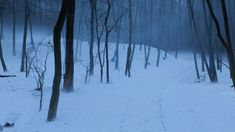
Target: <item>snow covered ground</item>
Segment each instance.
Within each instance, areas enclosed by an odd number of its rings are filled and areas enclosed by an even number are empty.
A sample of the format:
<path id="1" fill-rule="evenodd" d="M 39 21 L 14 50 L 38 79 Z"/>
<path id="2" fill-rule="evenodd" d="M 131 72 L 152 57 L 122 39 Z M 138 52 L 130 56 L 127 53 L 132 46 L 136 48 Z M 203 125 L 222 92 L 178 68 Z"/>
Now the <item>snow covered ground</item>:
<path id="1" fill-rule="evenodd" d="M 211 84 L 208 79 L 200 83 L 195 82 L 195 73 L 193 61 L 184 56 L 187 54 L 180 54 L 177 60 L 169 54 L 166 60 L 161 59 L 159 68 L 155 67 L 157 51 L 152 48 L 150 59 L 151 64 L 148 69 L 144 69 L 144 53 L 137 50 L 134 59 L 132 70 L 132 77 L 128 78 L 124 76 L 124 69 L 126 50 L 125 46 L 120 47 L 121 56 L 120 61 L 120 70 L 114 70 L 114 64 L 111 62 L 111 84 L 99 83 L 99 64 L 95 66 L 95 75 L 91 77 L 88 84 L 84 83 L 86 69 L 79 63 L 75 64 L 75 91 L 72 93 L 61 93 L 57 117 L 56 121 L 49 123 L 46 120 L 51 92 L 52 81 L 54 72 L 53 67 L 53 56 L 51 53 L 48 63 L 48 70 L 44 90 L 43 108 L 39 113 L 39 93 L 35 91 L 36 85 L 32 74 L 29 78 L 25 78 L 25 74 L 19 72 L 20 66 L 20 51 L 17 57 L 11 57 L 10 46 L 6 46 L 7 40 L 3 40 L 4 48 L 9 48 L 8 52 L 5 51 L 6 60 L 9 72 L 7 74 L 16 74 L 17 78 L 0 78 L 0 124 L 7 122 L 12 122 L 16 125 L 11 128 L 5 128 L 3 132 L 233 132 L 235 129 L 235 93 L 231 85 L 228 70 L 224 68 L 224 72 L 219 73 L 219 83 Z M 88 46 L 84 42 L 81 59 L 84 64 L 88 64 L 87 57 Z M 111 51 L 110 58 L 112 57 L 115 45 L 111 45 Z M 43 43 L 47 43 L 48 37 Z"/>

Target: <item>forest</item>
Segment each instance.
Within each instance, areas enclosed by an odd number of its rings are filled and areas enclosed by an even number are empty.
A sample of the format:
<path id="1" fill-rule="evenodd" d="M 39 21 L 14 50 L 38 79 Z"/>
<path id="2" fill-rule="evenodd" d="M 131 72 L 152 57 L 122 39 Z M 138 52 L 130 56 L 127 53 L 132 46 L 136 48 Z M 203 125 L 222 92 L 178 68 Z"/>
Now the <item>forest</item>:
<path id="1" fill-rule="evenodd" d="M 229 0 L 0 0 L 0 132 L 136 132 L 232 132 L 235 128 L 235 40 L 235 0 Z"/>

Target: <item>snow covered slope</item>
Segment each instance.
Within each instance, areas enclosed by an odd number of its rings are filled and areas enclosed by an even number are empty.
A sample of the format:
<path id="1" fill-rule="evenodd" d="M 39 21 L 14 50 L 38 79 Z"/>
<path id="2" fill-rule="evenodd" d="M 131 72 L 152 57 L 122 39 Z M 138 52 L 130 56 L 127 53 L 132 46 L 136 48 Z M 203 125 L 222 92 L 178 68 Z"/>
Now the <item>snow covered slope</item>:
<path id="1" fill-rule="evenodd" d="M 123 44 L 120 48 L 121 55 L 120 70 L 114 70 L 114 64 L 111 62 L 111 84 L 99 83 L 99 67 L 98 62 L 95 67 L 95 75 L 91 77 L 88 84 L 84 84 L 85 70 L 81 63 L 76 63 L 75 68 L 75 91 L 72 93 L 61 93 L 58 111 L 57 120 L 50 123 L 46 122 L 46 118 L 50 99 L 53 74 L 53 56 L 51 53 L 48 64 L 48 69 L 44 91 L 43 109 L 39 113 L 39 93 L 34 90 L 36 86 L 33 75 L 26 79 L 24 73 L 19 73 L 20 63 L 20 55 L 16 58 L 10 56 L 10 53 L 6 53 L 9 73 L 16 74 L 17 78 L 0 78 L 0 124 L 7 122 L 14 122 L 15 126 L 11 128 L 4 128 L 3 132 L 233 132 L 235 129 L 235 93 L 231 87 L 228 71 L 225 68 L 223 73 L 219 73 L 220 83 L 212 84 L 207 80 L 200 83 L 195 82 L 195 74 L 193 60 L 185 59 L 185 54 L 180 54 L 179 59 L 175 60 L 170 54 L 166 60 L 161 59 L 159 69 L 155 65 L 157 57 L 156 49 L 152 49 L 150 59 L 151 64 L 148 69 L 144 69 L 144 53 L 136 49 L 132 70 L 132 77 L 128 78 L 124 76 L 124 68 L 125 62 L 126 48 Z M 87 44 L 83 43 L 83 52 L 81 58 L 84 64 L 88 64 L 87 58 L 88 50 Z M 112 57 L 115 45 L 110 45 L 111 54 L 110 58 Z M 49 40 L 49 37 L 45 42 Z"/>

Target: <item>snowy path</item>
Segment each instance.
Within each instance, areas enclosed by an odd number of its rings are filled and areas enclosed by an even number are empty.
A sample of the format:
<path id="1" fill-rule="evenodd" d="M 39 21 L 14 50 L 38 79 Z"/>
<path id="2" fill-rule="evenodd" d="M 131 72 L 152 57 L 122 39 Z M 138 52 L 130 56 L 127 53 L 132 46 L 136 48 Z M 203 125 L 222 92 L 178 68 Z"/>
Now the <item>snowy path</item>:
<path id="1" fill-rule="evenodd" d="M 51 78 L 47 79 L 44 98 L 44 102 L 42 112 L 38 112 L 39 93 L 31 90 L 35 87 L 33 77 L 31 80 L 25 79 L 23 74 L 19 73 L 17 78 L 13 79 L 1 79 L 0 83 L 6 87 L 0 87 L 0 100 L 4 101 L 0 110 L 0 122 L 1 124 L 6 121 L 11 121 L 15 122 L 15 127 L 10 129 L 5 129 L 4 132 L 76 132 L 168 132 L 233 132 L 235 129 L 235 97 L 227 77 L 227 72 L 225 74 L 219 74 L 221 82 L 217 84 L 212 84 L 208 82 L 194 83 L 194 68 L 191 60 L 176 60 L 170 57 L 165 61 L 162 60 L 159 69 L 152 65 L 147 69 L 143 69 L 143 56 L 140 54 L 136 57 L 141 59 L 135 61 L 133 66 L 131 79 L 123 76 L 123 69 L 117 71 L 111 70 L 112 84 L 103 84 L 97 83 L 99 76 L 98 72 L 92 79 L 89 84 L 84 84 L 82 74 L 74 79 L 79 80 L 76 84 L 76 89 L 74 93 L 68 94 L 62 92 L 61 94 L 57 121 L 50 123 L 45 122 L 47 113 L 50 94 Z M 81 68 L 78 68 L 76 73 L 82 73 Z M 153 63 L 155 60 L 151 60 Z M 28 82 L 27 86 L 25 82 Z"/>

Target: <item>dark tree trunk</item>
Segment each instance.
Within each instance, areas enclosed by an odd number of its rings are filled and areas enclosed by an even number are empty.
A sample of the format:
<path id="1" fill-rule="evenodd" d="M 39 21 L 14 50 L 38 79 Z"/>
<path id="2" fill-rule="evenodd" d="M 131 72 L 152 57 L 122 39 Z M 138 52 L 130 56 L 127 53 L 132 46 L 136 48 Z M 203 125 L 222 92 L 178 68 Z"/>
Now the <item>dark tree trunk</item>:
<path id="1" fill-rule="evenodd" d="M 129 5 L 128 9 L 129 7 L 129 16 L 128 14 L 129 22 L 129 42 L 127 52 L 126 66 L 125 73 L 126 76 L 131 77 L 131 72 L 130 74 L 131 67 L 131 63 L 132 47 L 132 27 L 133 29 L 132 24 L 133 26 L 132 19 L 132 0 L 128 0 Z"/>
<path id="2" fill-rule="evenodd" d="M 109 67 L 109 46 L 108 48 L 109 38 L 110 32 L 111 32 L 108 26 L 108 22 L 110 14 L 111 6 L 111 0 L 106 1 L 109 3 L 107 3 L 108 5 L 107 13 L 106 15 L 104 24 L 105 24 L 106 37 L 105 38 L 105 53 L 106 51 L 105 55 L 107 56 L 105 56 L 106 60 L 106 83 L 110 83 Z"/>
<path id="3" fill-rule="evenodd" d="M 157 61 L 156 66 L 159 67 L 160 58 L 160 54 L 161 54 L 160 48 L 157 48 Z"/>
<path id="4" fill-rule="evenodd" d="M 62 5 L 58 19 L 56 24 L 54 28 L 53 38 L 54 44 L 54 53 L 55 71 L 53 83 L 52 90 L 52 94 L 51 96 L 49 109 L 48 114 L 47 121 L 51 121 L 55 120 L 57 112 L 58 104 L 59 100 L 60 88 L 61 79 L 62 71 L 61 52 L 61 33 L 63 28 L 64 22 L 65 24 L 67 5 L 66 0 L 63 0 Z"/>
<path id="5" fill-rule="evenodd" d="M 218 82 L 217 72 L 216 69 L 214 55 L 214 46 L 212 44 L 212 24 L 211 22 L 213 21 L 208 22 L 207 17 L 207 15 L 204 1 L 201 2 L 203 2 L 203 6 L 204 18 L 206 20 L 204 20 L 206 28 L 206 30 L 207 32 L 205 33 L 209 35 L 208 40 L 208 44 L 209 60 L 209 67 L 208 72 L 210 79 L 211 82 Z"/>
<path id="6" fill-rule="evenodd" d="M 90 14 L 91 12 L 90 16 L 91 14 L 90 27 L 90 39 L 89 52 L 90 64 L 89 71 L 89 75 L 93 75 L 94 71 L 94 60 L 93 49 L 94 45 L 93 47 L 94 43 L 94 18 L 95 20 L 94 16 L 95 18 L 94 14 L 95 16 L 94 7 L 94 0 L 90 0 L 90 6 L 91 10 Z"/>
<path id="7" fill-rule="evenodd" d="M 115 69 L 117 70 L 119 67 L 119 50 L 120 36 L 120 32 L 121 34 L 120 29 L 117 34 L 117 40 L 115 54 L 115 59 L 116 57 L 115 62 Z"/>
<path id="8" fill-rule="evenodd" d="M 147 45 L 144 45 L 145 61 L 144 69 L 145 68 L 146 70 L 149 64 L 150 66 L 149 59 L 151 50 L 151 46 L 149 44 L 147 49 Z"/>
<path id="9" fill-rule="evenodd" d="M 205 72 L 205 63 L 203 57 L 203 51 L 201 51 L 201 64 L 202 72 Z"/>
<path id="10" fill-rule="evenodd" d="M 74 23 L 75 5 L 75 0 L 67 0 L 67 12 L 66 31 L 66 52 L 65 59 L 66 57 L 65 63 L 65 67 L 64 84 L 64 90 L 68 92 L 73 91 L 74 75 L 74 65 L 73 48 L 74 30 Z"/>
<path id="11" fill-rule="evenodd" d="M 106 54 L 105 52 L 106 57 L 105 55 L 106 59 L 106 83 L 110 83 L 109 67 L 109 50 L 108 46 L 109 38 L 109 31 L 107 31 L 106 34 L 105 46 L 105 50 Z"/>
<path id="12" fill-rule="evenodd" d="M 13 45 L 12 54 L 14 56 L 16 56 L 16 0 L 13 0 L 12 6 L 13 8 L 13 39 L 12 37 L 13 41 Z"/>
<path id="13" fill-rule="evenodd" d="M 28 5 L 28 0 L 25 0 L 25 7 L 26 5 L 25 9 L 25 13 L 24 28 L 23 40 L 22 51 L 21 62 L 21 66 L 20 70 L 21 72 L 25 72 L 25 68 L 27 64 L 26 63 L 27 52 L 26 54 L 27 50 L 26 52 L 27 44 L 27 33 L 28 23 L 30 15 L 30 13 Z"/>
<path id="14" fill-rule="evenodd" d="M 1 41 L 1 37 L 0 40 L 0 57 L 3 69 L 4 72 L 8 71 L 7 70 L 7 69 L 3 55 L 2 45 Z"/>
<path id="15" fill-rule="evenodd" d="M 197 79 L 199 80 L 200 78 L 198 67 L 197 59 L 196 52 L 195 50 L 194 52 L 194 60 L 196 72 Z"/>
<path id="16" fill-rule="evenodd" d="M 33 36 L 33 34 L 32 21 L 30 16 L 29 20 L 29 24 L 30 32 L 31 44 L 33 49 L 35 49 L 35 46 Z"/>
<path id="17" fill-rule="evenodd" d="M 223 0 L 220 1 L 221 3 L 222 12 L 223 16 L 224 25 L 225 35 L 226 39 L 223 38 L 220 25 L 218 19 L 217 19 L 212 7 L 211 2 L 210 0 L 206 0 L 207 5 L 211 16 L 214 23 L 215 23 L 217 34 L 218 37 L 221 42 L 222 46 L 226 49 L 228 61 L 229 61 L 230 72 L 230 76 L 232 80 L 234 88 L 235 88 L 235 61 L 232 45 L 230 30 L 228 21 L 228 17 L 226 7 L 225 1 Z"/>

